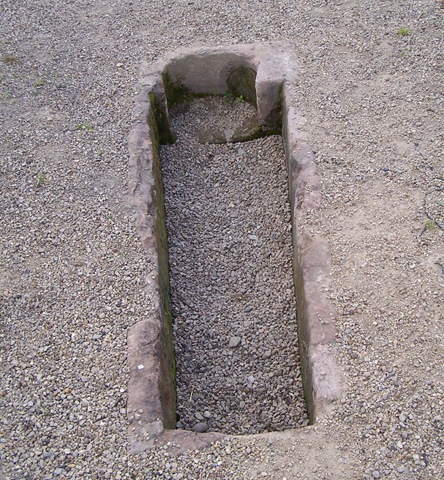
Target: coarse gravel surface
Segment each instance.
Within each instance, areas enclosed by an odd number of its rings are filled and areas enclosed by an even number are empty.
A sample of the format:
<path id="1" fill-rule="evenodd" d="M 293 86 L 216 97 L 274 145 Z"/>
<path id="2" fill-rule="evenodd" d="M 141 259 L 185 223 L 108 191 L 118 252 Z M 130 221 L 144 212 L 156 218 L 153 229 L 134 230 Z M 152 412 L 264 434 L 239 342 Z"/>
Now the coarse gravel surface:
<path id="1" fill-rule="evenodd" d="M 200 428 L 232 434 L 251 434 L 307 426 L 308 419 L 304 400 L 298 354 L 295 295 L 293 284 L 291 223 L 285 155 L 281 136 L 266 137 L 247 142 L 216 145 L 198 142 L 204 132 L 213 132 L 213 136 L 228 129 L 237 130 L 255 111 L 254 107 L 244 102 L 216 97 L 195 100 L 186 106 L 179 105 L 177 113 L 171 110 L 172 129 L 177 141 L 161 148 L 162 172 L 165 194 L 177 375 L 178 428 L 193 429 Z"/>
<path id="2" fill-rule="evenodd" d="M 0 417 L 0 479 L 124 479 L 356 479 L 409 479 L 434 480 L 444 477 L 443 291 L 444 239 L 443 97 L 444 8 L 441 0 L 389 0 L 211 1 L 73 0 L 65 3 L 51 0 L 1 0 L 0 21 L 0 354 L 1 358 Z M 316 426 L 260 436 L 233 437 L 201 451 L 189 451 L 175 457 L 172 444 L 135 456 L 127 455 L 126 389 L 128 381 L 126 338 L 128 326 L 144 319 L 152 304 L 145 282 L 152 270 L 135 233 L 133 212 L 127 199 L 127 136 L 133 122 L 132 111 L 140 61 L 152 62 L 180 45 L 249 43 L 269 40 L 294 40 L 301 69 L 296 96 L 304 115 L 323 188 L 321 209 L 307 215 L 301 229 L 327 239 L 334 259 L 329 295 L 337 310 L 337 360 L 343 371 L 347 389 L 341 402 Z"/>

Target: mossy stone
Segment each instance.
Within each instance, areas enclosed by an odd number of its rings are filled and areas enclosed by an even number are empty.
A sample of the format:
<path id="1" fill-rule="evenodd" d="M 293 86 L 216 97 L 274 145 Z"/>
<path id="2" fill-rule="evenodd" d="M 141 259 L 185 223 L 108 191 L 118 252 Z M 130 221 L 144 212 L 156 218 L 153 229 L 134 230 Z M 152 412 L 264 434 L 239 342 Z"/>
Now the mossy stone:
<path id="1" fill-rule="evenodd" d="M 257 108 L 256 93 L 256 71 L 247 67 L 239 67 L 231 72 L 227 79 L 227 85 L 229 90 L 233 95 L 235 97 L 241 97 L 246 101 L 253 105 Z"/>

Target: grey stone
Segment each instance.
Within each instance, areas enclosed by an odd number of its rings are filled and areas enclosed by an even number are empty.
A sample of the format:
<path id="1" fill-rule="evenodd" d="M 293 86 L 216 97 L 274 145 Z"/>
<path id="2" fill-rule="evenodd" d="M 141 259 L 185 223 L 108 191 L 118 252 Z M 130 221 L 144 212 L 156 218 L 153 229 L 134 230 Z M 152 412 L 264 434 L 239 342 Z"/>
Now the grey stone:
<path id="1" fill-rule="evenodd" d="M 203 433 L 207 431 L 208 429 L 209 428 L 207 423 L 203 422 L 198 422 L 200 423 L 195 424 L 192 429 L 195 432 L 199 433 Z"/>

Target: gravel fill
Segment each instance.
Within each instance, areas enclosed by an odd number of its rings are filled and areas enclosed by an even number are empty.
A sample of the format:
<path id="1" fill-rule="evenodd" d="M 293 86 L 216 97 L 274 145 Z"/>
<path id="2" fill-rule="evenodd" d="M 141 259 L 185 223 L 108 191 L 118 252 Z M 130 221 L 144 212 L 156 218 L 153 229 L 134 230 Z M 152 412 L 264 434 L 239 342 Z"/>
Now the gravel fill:
<path id="1" fill-rule="evenodd" d="M 101 478 L 230 479 L 377 479 L 444 479 L 443 291 L 444 235 L 438 223 L 444 224 L 443 191 L 443 94 L 444 10 L 440 0 L 299 0 L 266 1 L 164 0 L 73 0 L 65 3 L 48 0 L 2 0 L 0 19 L 0 434 L 0 476 L 6 479 Z M 171 444 L 132 458 L 127 453 L 126 389 L 128 381 L 126 337 L 128 326 L 145 318 L 152 305 L 145 279 L 153 273 L 134 230 L 133 211 L 127 205 L 127 135 L 133 123 L 132 111 L 140 61 L 152 62 L 177 47 L 194 44 L 225 44 L 294 39 L 302 73 L 295 94 L 308 122 L 303 126 L 310 138 L 323 187 L 321 209 L 308 215 L 302 229 L 328 239 L 333 259 L 332 282 L 328 293 L 337 308 L 337 358 L 345 374 L 347 393 L 329 417 L 315 426 L 282 433 L 272 440 L 247 436 L 224 443 L 174 458 Z"/>
<path id="2" fill-rule="evenodd" d="M 209 430 L 233 434 L 248 434 L 292 428 L 309 424 L 303 398 L 301 375 L 298 359 L 296 312 L 293 284 L 291 227 L 285 156 L 281 136 L 272 136 L 248 142 L 217 145 L 199 143 L 200 132 L 223 132 L 228 129 L 234 130 L 254 113 L 253 106 L 236 100 L 228 102 L 219 96 L 195 100 L 177 113 L 172 111 L 172 128 L 177 140 L 173 145 L 165 146 L 161 150 L 169 247 L 169 256 L 177 368 L 178 428 L 202 429 L 206 424 Z"/>

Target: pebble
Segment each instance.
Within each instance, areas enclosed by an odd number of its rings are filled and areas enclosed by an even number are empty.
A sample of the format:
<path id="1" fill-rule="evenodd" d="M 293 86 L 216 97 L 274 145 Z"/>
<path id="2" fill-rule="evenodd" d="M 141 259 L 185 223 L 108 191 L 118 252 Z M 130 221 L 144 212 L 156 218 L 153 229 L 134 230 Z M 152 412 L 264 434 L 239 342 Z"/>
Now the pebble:
<path id="1" fill-rule="evenodd" d="M 203 433 L 207 431 L 208 429 L 209 428 L 207 423 L 203 422 L 199 422 L 192 427 L 192 429 L 194 432 Z"/>
<path id="2" fill-rule="evenodd" d="M 232 348 L 238 347 L 241 343 L 241 337 L 231 337 L 229 341 L 229 347 Z"/>

